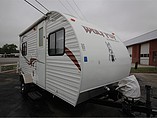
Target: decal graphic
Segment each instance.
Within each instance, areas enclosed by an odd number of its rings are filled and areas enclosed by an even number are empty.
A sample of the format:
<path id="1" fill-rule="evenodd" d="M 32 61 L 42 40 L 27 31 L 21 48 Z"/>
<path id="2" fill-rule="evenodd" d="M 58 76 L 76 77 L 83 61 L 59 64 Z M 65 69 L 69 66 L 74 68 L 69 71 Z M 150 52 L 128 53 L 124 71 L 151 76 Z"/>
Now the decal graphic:
<path id="1" fill-rule="evenodd" d="M 112 48 L 110 43 L 108 42 L 109 43 L 105 42 L 107 46 L 109 53 L 109 61 L 115 62 L 116 58 L 115 59 L 115 55 Z"/>
<path id="2" fill-rule="evenodd" d="M 80 71 L 81 71 L 81 69 L 80 65 L 77 60 L 73 53 L 67 48 L 65 46 L 65 51 L 66 55 L 70 58 Z"/>
<path id="3" fill-rule="evenodd" d="M 65 46 L 65 52 L 66 54 L 72 61 L 77 67 L 81 72 L 81 68 L 80 65 L 77 60 L 73 53 L 67 48 Z M 35 58 L 30 58 L 30 60 L 28 59 L 24 56 L 23 56 L 27 62 L 25 62 L 29 65 L 33 66 L 33 68 L 36 61 L 37 63 L 37 61 L 44 64 L 44 63 L 39 61 Z"/>
<path id="4" fill-rule="evenodd" d="M 23 56 L 27 62 L 25 62 L 29 65 L 33 66 L 34 68 L 34 63 L 38 60 L 35 58 L 30 58 L 30 60 L 29 60 L 24 56 Z"/>
<path id="5" fill-rule="evenodd" d="M 87 33 L 92 34 L 93 33 L 99 35 L 108 39 L 115 40 L 116 40 L 115 36 L 113 34 L 109 34 L 101 31 L 99 31 L 95 29 L 90 28 L 85 26 L 82 26 L 86 32 Z"/>
<path id="6" fill-rule="evenodd" d="M 34 63 L 38 60 L 35 58 L 31 58 L 29 62 L 29 66 L 30 65 L 34 67 Z"/>

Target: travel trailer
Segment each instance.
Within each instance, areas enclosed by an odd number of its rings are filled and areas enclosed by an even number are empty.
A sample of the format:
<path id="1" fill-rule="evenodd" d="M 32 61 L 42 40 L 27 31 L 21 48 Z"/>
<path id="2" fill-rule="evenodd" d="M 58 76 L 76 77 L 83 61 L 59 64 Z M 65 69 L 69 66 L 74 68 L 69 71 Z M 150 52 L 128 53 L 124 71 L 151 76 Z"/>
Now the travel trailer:
<path id="1" fill-rule="evenodd" d="M 104 92 L 104 88 L 105 86 L 119 81 L 129 75 L 130 71 L 131 64 L 131 60 L 128 52 L 126 48 L 122 42 L 118 39 L 116 35 L 112 33 L 106 32 L 101 28 L 85 21 L 83 21 L 70 15 L 59 13 L 60 12 L 51 11 L 37 21 L 29 27 L 23 32 L 19 35 L 20 39 L 20 67 L 19 65 L 21 81 L 22 79 L 21 89 L 23 93 L 26 91 L 26 85 L 32 83 L 60 98 L 74 106 L 91 98 L 101 94 Z"/>

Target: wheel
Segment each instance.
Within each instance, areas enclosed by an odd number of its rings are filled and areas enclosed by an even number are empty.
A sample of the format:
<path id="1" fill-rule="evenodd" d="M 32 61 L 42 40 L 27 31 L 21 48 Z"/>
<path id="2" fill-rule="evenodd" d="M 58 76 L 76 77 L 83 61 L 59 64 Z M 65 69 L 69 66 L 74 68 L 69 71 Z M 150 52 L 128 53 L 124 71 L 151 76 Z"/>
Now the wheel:
<path id="1" fill-rule="evenodd" d="M 25 89 L 25 84 L 23 83 L 21 83 L 21 93 L 24 94 L 26 90 L 25 91 L 26 87 Z"/>
<path id="2" fill-rule="evenodd" d="M 20 76 L 20 83 L 21 81 L 20 86 L 20 91 L 23 96 L 26 96 L 27 94 L 27 88 L 25 82 L 24 84 L 24 80 L 22 76 Z"/>

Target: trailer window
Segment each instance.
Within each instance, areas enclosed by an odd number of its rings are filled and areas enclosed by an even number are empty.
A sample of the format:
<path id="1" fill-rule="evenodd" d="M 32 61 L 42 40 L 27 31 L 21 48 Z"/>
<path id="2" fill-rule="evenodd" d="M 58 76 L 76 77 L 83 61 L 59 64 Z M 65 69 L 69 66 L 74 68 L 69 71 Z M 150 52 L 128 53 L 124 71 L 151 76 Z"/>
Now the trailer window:
<path id="1" fill-rule="evenodd" d="M 39 47 L 42 46 L 43 46 L 43 27 L 39 29 Z"/>
<path id="2" fill-rule="evenodd" d="M 157 51 L 153 51 L 153 62 L 157 62 Z"/>
<path id="3" fill-rule="evenodd" d="M 49 55 L 55 55 L 55 33 L 54 33 L 50 35 L 49 44 Z"/>
<path id="4" fill-rule="evenodd" d="M 56 32 L 56 54 L 63 54 L 64 52 L 64 30 L 59 30 L 61 31 Z"/>
<path id="5" fill-rule="evenodd" d="M 48 52 L 49 56 L 56 56 L 63 55 L 64 54 L 65 46 L 65 29 L 63 28 L 61 29 L 56 31 L 49 34 L 48 43 Z"/>
<path id="6" fill-rule="evenodd" d="M 22 43 L 22 56 L 26 56 L 27 54 L 27 42 L 23 42 L 25 43 Z"/>

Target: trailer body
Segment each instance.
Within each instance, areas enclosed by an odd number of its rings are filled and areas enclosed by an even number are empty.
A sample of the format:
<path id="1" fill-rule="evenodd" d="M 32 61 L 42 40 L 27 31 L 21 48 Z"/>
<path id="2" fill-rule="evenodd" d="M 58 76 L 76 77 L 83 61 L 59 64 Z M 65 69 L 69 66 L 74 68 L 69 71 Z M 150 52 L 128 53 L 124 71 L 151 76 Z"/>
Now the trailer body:
<path id="1" fill-rule="evenodd" d="M 122 79 L 128 76 L 130 72 L 131 60 L 128 51 L 124 45 L 114 34 L 106 32 L 101 28 L 76 18 L 72 16 L 53 11 L 44 16 L 36 22 L 19 35 L 20 39 L 20 73 L 23 77 L 25 83 L 33 83 L 57 96 L 72 105 L 75 106 L 80 103 L 98 95 L 102 93 L 105 85 L 111 84 L 117 82 Z"/>

